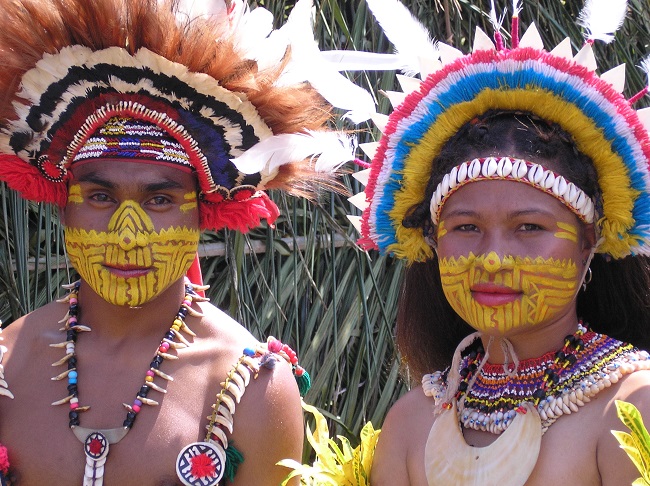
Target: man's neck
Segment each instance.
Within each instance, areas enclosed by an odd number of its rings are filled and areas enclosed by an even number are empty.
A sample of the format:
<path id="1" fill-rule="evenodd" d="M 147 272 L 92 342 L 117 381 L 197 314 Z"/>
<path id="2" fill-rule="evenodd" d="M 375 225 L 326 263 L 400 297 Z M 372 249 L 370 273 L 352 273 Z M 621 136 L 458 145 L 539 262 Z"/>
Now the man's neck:
<path id="1" fill-rule="evenodd" d="M 184 279 L 179 279 L 154 299 L 138 307 L 118 306 L 107 302 L 96 293 L 82 280 L 79 292 L 79 322 L 92 328 L 93 335 L 104 340 L 118 340 L 128 337 L 146 336 L 150 334 L 158 334 L 169 328 L 182 302 L 185 292 Z"/>

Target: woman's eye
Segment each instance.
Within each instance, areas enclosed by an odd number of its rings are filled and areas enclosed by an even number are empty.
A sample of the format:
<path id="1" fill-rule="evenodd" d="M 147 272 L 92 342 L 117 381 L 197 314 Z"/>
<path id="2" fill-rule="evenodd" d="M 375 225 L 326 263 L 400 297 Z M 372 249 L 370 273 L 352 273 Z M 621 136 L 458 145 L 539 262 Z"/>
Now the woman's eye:
<path id="1" fill-rule="evenodd" d="M 519 230 L 522 231 L 535 231 L 540 230 L 543 228 L 541 226 L 536 224 L 530 223 L 525 223 L 521 225 L 520 224 Z"/>
<path id="2" fill-rule="evenodd" d="M 458 231 L 465 232 L 469 232 L 478 231 L 478 227 L 476 225 L 472 224 L 461 224 L 463 225 L 459 225 L 454 228 Z"/>

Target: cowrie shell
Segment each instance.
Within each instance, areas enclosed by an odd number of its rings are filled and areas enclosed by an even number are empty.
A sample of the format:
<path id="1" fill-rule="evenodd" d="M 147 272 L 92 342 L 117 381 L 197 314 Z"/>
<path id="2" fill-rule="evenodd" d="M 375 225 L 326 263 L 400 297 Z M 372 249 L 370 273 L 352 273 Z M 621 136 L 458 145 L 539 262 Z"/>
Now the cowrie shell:
<path id="1" fill-rule="evenodd" d="M 452 188 L 456 187 L 457 183 L 458 167 L 454 167 L 451 171 L 449 175 L 449 184 L 450 188 Z"/>
<path id="2" fill-rule="evenodd" d="M 470 164 L 468 170 L 468 177 L 471 179 L 477 179 L 480 174 L 481 168 L 481 164 L 479 160 L 478 159 L 474 159 Z"/>
<path id="3" fill-rule="evenodd" d="M 547 171 L 545 177 L 543 181 L 543 184 L 544 188 L 548 189 L 552 189 L 556 178 L 552 171 Z"/>
<path id="4" fill-rule="evenodd" d="M 466 162 L 464 162 L 459 166 L 458 170 L 457 179 L 459 183 L 461 183 L 465 181 L 467 176 L 468 168 L 468 166 Z"/>
<path id="5" fill-rule="evenodd" d="M 499 162 L 497 169 L 497 174 L 501 177 L 508 177 L 512 173 L 513 167 L 511 160 L 507 157 L 503 157 Z"/>
<path id="6" fill-rule="evenodd" d="M 484 175 L 487 177 L 491 177 L 496 173 L 497 169 L 497 162 L 494 158 L 490 158 L 484 162 Z"/>
<path id="7" fill-rule="evenodd" d="M 555 181 L 552 189 L 554 193 L 555 194 L 560 197 L 564 196 L 564 194 L 568 186 L 567 182 L 566 181 L 563 176 L 559 176 L 555 178 Z"/>
<path id="8" fill-rule="evenodd" d="M 539 164 L 535 164 L 531 166 L 531 167 L 528 173 L 528 179 L 536 184 L 540 185 L 545 175 L 545 171 Z"/>
<path id="9" fill-rule="evenodd" d="M 446 174 L 443 179 L 440 185 L 440 189 L 445 196 L 449 191 L 450 185 L 450 174 Z"/>

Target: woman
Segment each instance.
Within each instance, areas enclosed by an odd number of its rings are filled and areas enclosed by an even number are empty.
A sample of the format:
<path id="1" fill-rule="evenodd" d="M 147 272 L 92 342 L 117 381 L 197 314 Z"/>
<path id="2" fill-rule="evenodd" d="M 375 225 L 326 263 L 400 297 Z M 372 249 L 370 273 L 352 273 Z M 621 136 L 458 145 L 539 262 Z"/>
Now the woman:
<path id="1" fill-rule="evenodd" d="M 650 397 L 648 371 L 629 372 L 648 368 L 643 355 L 618 342 L 584 329 L 617 336 L 647 347 L 641 327 L 648 323 L 648 267 L 646 258 L 628 258 L 619 264 L 592 257 L 597 238 L 593 219 L 588 223 L 574 206 L 528 181 L 483 178 L 463 185 L 430 212 L 429 204 L 416 205 L 402 224 L 426 229 L 437 256 L 408 268 L 402 289 L 397 332 L 399 348 L 413 376 L 423 376 L 428 370 L 443 369 L 451 364 L 455 346 L 469 334 L 473 339 L 460 364 L 456 362 L 446 375 L 431 375 L 393 406 L 384 424 L 373 463 L 372 484 L 442 484 L 431 480 L 435 469 L 452 484 L 496 484 L 507 478 L 506 484 L 540 484 L 571 478 L 571 484 L 631 484 L 638 475 L 609 430 L 620 428 L 613 399 L 628 399 L 643 405 Z M 591 199 L 599 197 L 593 163 L 577 150 L 569 135 L 559 127 L 526 113 L 490 112 L 469 122 L 449 141 L 436 161 L 427 190 L 427 202 L 445 175 L 463 162 L 493 158 L 498 168 L 522 160 L 539 166 L 573 183 Z M 584 397 L 585 363 L 599 370 L 618 362 L 625 371 L 617 384 L 595 380 L 603 386 L 591 404 L 574 397 L 579 388 Z M 495 444 L 504 423 L 503 413 L 514 413 L 525 401 L 539 405 L 528 413 L 547 416 L 521 434 Z M 568 412 L 555 415 L 546 398 L 560 392 L 569 399 Z M 458 414 L 462 428 L 434 425 L 445 407 Z M 463 466 L 467 455 L 483 464 L 477 476 Z M 488 448 L 452 450 L 459 430 L 469 446 Z M 565 344 L 565 336 L 584 341 L 582 349 Z M 453 392 L 448 391 L 455 371 L 461 373 Z M 519 367 L 511 366 L 505 372 L 503 364 L 519 360 Z M 430 214 L 439 213 L 437 224 L 432 227 Z M 591 280 L 584 291 L 580 289 L 585 275 Z M 567 355 L 558 362 L 556 350 Z"/>
<path id="2" fill-rule="evenodd" d="M 650 153 L 648 127 L 632 105 L 643 93 L 626 100 L 618 69 L 598 77 L 591 45 L 595 39 L 609 38 L 623 20 L 626 2 L 589 3 L 580 19 L 588 32 L 586 46 L 574 56 L 568 41 L 548 53 L 533 25 L 518 39 L 518 2 L 514 2 L 511 45 L 506 48 L 495 11 L 491 15 L 496 31 L 494 43 L 479 30 L 469 56 L 441 43 L 434 59 L 420 59 L 412 71 L 421 72 L 423 81 L 411 80 L 412 92 L 401 99 L 386 125 L 371 167 L 366 193 L 368 204 L 361 221 L 362 245 L 409 261 L 401 295 L 396 338 L 411 381 L 424 384 L 408 392 L 390 410 L 378 441 L 371 472 L 371 485 L 532 485 L 565 482 L 577 485 L 630 485 L 639 475 L 610 431 L 624 428 L 617 416 L 616 400 L 632 401 L 646 417 L 650 410 L 650 376 L 647 349 L 648 289 L 648 247 L 648 164 Z M 399 6 L 375 1 L 368 2 L 398 52 L 427 52 L 423 45 L 409 45 L 390 19 L 399 17 Z M 610 21 L 598 24 L 591 15 L 595 11 Z"/>
<path id="3" fill-rule="evenodd" d="M 622 22 L 627 5 L 622 1 L 588 2 L 580 18 L 587 32 L 586 44 L 575 56 L 568 41 L 547 52 L 534 25 L 518 39 L 519 2 L 514 0 L 510 48 L 506 47 L 497 15 L 493 10 L 494 43 L 478 29 L 471 55 L 440 43 L 433 48 L 427 34 L 398 1 L 366 0 L 409 72 L 421 74 L 422 79 L 399 79 L 407 94 L 388 93 L 395 110 L 382 126 L 382 140 L 368 151 L 374 153 L 367 183 L 360 244 L 408 261 L 399 303 L 397 342 L 410 381 L 423 383 L 402 397 L 389 411 L 369 465 L 377 434 L 366 430 L 361 445 L 340 468 L 323 450 L 328 447 L 319 436 L 317 463 L 305 470 L 320 484 L 336 484 L 326 480 L 332 470 L 343 478 L 337 484 L 365 485 L 369 474 L 372 486 L 500 485 L 511 486 L 569 483 L 573 485 L 630 485 L 640 476 L 634 465 L 647 460 L 648 434 L 639 442 L 627 441 L 625 453 L 619 446 L 621 423 L 618 410 L 620 401 L 632 402 L 646 417 L 650 412 L 650 359 L 647 352 L 650 299 L 650 210 L 650 117 L 632 106 L 648 89 L 628 99 L 623 96 L 623 67 L 597 76 L 592 44 L 595 39 L 609 40 Z"/>

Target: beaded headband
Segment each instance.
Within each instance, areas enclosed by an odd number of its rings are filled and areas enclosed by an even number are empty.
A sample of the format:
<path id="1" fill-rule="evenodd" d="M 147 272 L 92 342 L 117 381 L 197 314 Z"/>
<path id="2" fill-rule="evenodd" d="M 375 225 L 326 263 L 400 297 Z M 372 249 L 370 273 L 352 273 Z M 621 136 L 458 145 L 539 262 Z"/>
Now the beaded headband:
<path id="1" fill-rule="evenodd" d="M 190 2 L 166 0 L 147 3 L 146 13 L 140 0 L 57 1 L 15 0 L 3 8 L 7 29 L 0 33 L 0 57 L 6 60 L 0 90 L 7 94 L 0 103 L 0 178 L 27 199 L 65 205 L 70 164 L 75 160 L 124 154 L 114 140 L 97 133 L 123 117 L 135 125 L 147 126 L 166 147 L 150 156 L 169 158 L 194 168 L 199 186 L 201 225 L 204 229 L 230 228 L 245 231 L 259 225 L 262 217 L 272 222 L 280 211 L 263 190 L 271 187 L 310 197 L 311 182 L 331 179 L 332 170 L 353 157 L 353 143 L 347 135 L 326 129 L 331 106 L 314 89 L 319 80 L 308 77 L 318 52 L 311 27 L 311 0 L 300 0 L 292 10 L 289 29 L 273 33 L 271 13 L 259 7 L 250 12 L 242 0 L 216 0 L 215 15 L 194 15 L 181 9 Z M 340 80 L 333 105 L 352 109 L 368 103 L 359 87 L 328 74 L 330 80 Z M 313 47 L 309 60 L 287 54 L 296 43 Z M 147 158 L 142 148 L 134 158 Z M 112 22 L 95 26 L 107 17 Z M 323 65 L 320 72 L 336 69 Z"/>
<path id="2" fill-rule="evenodd" d="M 650 109 L 634 110 L 631 105 L 647 92 L 647 88 L 629 99 L 623 96 L 625 65 L 598 76 L 592 45 L 594 39 L 608 40 L 623 20 L 627 3 L 620 0 L 589 0 L 579 19 L 588 32 L 587 44 L 574 56 L 568 38 L 549 53 L 533 23 L 520 40 L 518 34 L 519 0 L 513 2 L 511 48 L 505 47 L 495 11 L 490 14 L 496 31 L 494 42 L 477 27 L 473 52 L 467 55 L 441 42 L 434 44 L 423 32 L 424 28 L 397 0 L 366 0 L 390 40 L 394 42 L 398 56 L 417 58 L 416 65 L 409 65 L 411 73 L 421 73 L 423 81 L 411 77 L 397 76 L 405 93 L 387 93 L 395 109 L 388 119 L 374 117 L 383 134 L 379 143 L 362 146 L 373 160 L 370 172 L 357 177 L 367 180 L 366 192 L 352 198 L 364 211 L 360 222 L 360 245 L 412 261 L 423 261 L 434 256 L 420 228 L 407 228 L 401 223 L 409 210 L 423 202 L 435 159 L 447 141 L 466 123 L 491 110 L 528 113 L 558 125 L 572 136 L 578 150 L 593 160 L 602 197 L 603 214 L 597 222 L 602 239 L 597 251 L 618 258 L 633 254 L 650 254 L 650 136 Z M 594 11 L 601 16 L 602 26 L 590 20 Z"/>
<path id="3" fill-rule="evenodd" d="M 473 182 L 489 180 L 508 180 L 524 183 L 554 197 L 561 202 L 585 223 L 589 224 L 594 222 L 596 218 L 596 212 L 594 203 L 586 193 L 560 175 L 537 164 L 520 159 L 507 157 L 496 158 L 490 157 L 465 162 L 453 168 L 438 185 L 431 198 L 430 209 L 432 224 L 437 225 L 444 204 L 451 195 L 463 186 Z"/>
<path id="4" fill-rule="evenodd" d="M 157 125 L 128 117 L 116 116 L 110 119 L 90 136 L 78 150 L 70 164 L 99 159 L 120 159 L 147 160 L 181 166 L 192 170 L 188 155 L 180 143 L 168 135 L 166 131 Z"/>

